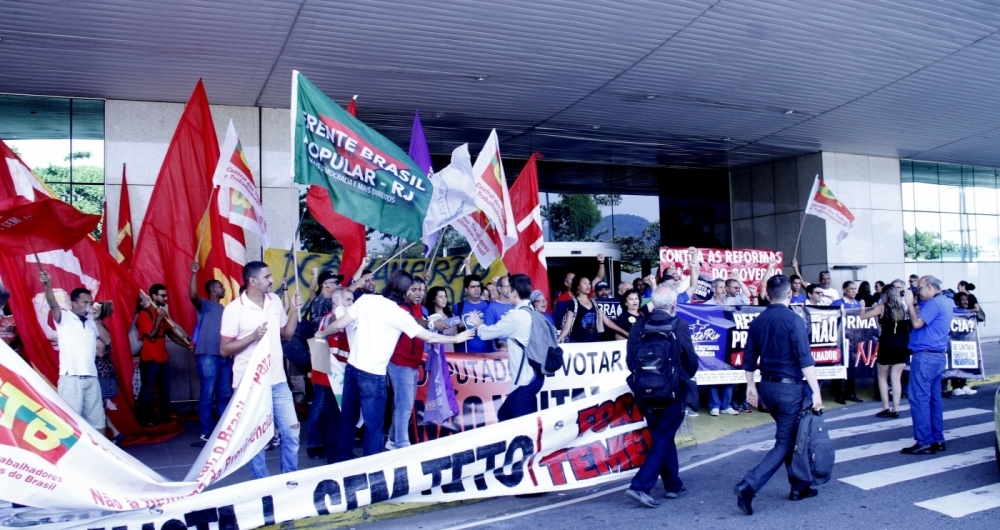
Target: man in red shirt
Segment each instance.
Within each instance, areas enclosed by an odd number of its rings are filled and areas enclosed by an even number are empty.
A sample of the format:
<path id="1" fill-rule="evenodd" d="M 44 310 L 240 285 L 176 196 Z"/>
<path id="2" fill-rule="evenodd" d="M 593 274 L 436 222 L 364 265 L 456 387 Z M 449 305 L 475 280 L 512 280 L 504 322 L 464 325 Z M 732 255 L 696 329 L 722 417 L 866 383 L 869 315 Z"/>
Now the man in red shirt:
<path id="1" fill-rule="evenodd" d="M 168 322 L 167 291 L 165 285 L 157 283 L 150 286 L 150 299 L 152 303 L 138 314 L 136 326 L 142 345 L 140 355 L 140 371 L 141 383 L 138 404 L 139 420 L 141 425 L 148 426 L 158 423 L 171 422 L 169 358 L 166 346 L 167 337 L 181 345 L 184 341 L 177 337 Z"/>
<path id="2" fill-rule="evenodd" d="M 394 393 L 392 423 L 386 445 L 386 450 L 395 450 L 411 445 L 409 437 L 409 425 L 415 398 L 418 369 L 423 360 L 425 349 L 425 342 L 417 338 L 411 338 L 405 334 L 401 334 L 387 368 L 387 373 Z M 414 278 L 412 285 L 406 294 L 406 302 L 398 305 L 411 314 L 420 326 L 427 327 L 427 309 L 421 304 L 425 294 L 425 282 L 420 278 Z"/>
<path id="3" fill-rule="evenodd" d="M 312 459 L 319 459 L 325 456 L 329 465 L 335 462 L 338 435 L 341 413 L 327 372 L 316 370 L 314 365 L 309 377 L 314 386 L 314 393 L 307 421 L 307 456 Z M 335 321 L 338 307 L 348 308 L 353 304 L 353 292 L 342 287 L 334 289 L 330 295 L 332 310 L 322 317 L 317 332 L 323 332 L 329 323 Z M 346 364 L 350 351 L 346 329 L 325 337 L 329 347 L 330 363 Z"/>

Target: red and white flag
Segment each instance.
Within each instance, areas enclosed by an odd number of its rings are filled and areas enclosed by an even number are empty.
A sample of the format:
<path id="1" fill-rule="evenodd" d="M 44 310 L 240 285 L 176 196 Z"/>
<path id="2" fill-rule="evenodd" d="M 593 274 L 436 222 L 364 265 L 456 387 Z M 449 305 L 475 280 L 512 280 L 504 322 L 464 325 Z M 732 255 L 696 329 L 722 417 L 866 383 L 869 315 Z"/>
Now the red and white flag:
<path id="1" fill-rule="evenodd" d="M 491 236 L 495 244 L 501 251 L 501 256 L 518 241 L 518 236 L 512 211 L 508 188 L 500 154 L 497 136 L 494 128 L 479 154 L 473 167 L 476 189 L 476 204 L 495 229 L 496 234 Z"/>
<path id="2" fill-rule="evenodd" d="M 518 242 L 508 250 L 503 259 L 506 269 L 512 273 L 524 273 L 531 279 L 533 288 L 549 295 L 549 289 L 539 197 L 536 159 L 539 155 L 533 153 L 510 190 L 510 199 L 518 233 Z"/>
<path id="3" fill-rule="evenodd" d="M 262 248 L 270 248 L 268 229 L 261 200 L 239 138 L 231 119 L 221 151 L 219 162 L 213 177 L 213 185 L 219 187 L 219 204 L 222 215 L 227 217 L 229 222 L 260 235 Z"/>
<path id="4" fill-rule="evenodd" d="M 130 202 L 125 166 L 123 163 L 122 185 L 120 196 L 115 258 L 127 270 L 131 268 L 134 251 L 134 241 L 132 229 Z"/>
<path id="5" fill-rule="evenodd" d="M 854 216 L 846 206 L 836 198 L 832 191 L 817 174 L 811 191 L 809 200 L 805 210 L 805 214 L 811 214 L 822 218 L 836 225 L 841 228 L 837 238 L 837 244 L 848 236 L 853 226 Z"/>

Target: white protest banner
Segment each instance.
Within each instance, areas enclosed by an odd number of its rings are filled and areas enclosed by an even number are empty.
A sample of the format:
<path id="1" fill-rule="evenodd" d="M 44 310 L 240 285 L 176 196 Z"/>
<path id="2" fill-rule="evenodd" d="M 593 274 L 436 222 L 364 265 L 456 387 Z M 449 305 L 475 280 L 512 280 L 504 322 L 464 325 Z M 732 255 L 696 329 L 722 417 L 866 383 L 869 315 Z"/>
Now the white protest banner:
<path id="1" fill-rule="evenodd" d="M 205 446 L 186 482 L 170 482 L 107 440 L 66 404 L 51 387 L 5 344 L 0 343 L 0 498 L 21 504 L 58 510 L 131 510 L 159 505 L 196 494 L 237 468 L 256 452 L 272 436 L 270 394 L 259 390 L 262 380 L 267 391 L 268 349 L 263 341 L 253 352 L 247 377 L 241 383 L 210 443 Z"/>
<path id="2" fill-rule="evenodd" d="M 44 525 L 39 528 L 70 528 L 127 530 L 166 529 L 215 526 L 225 529 L 251 528 L 348 510 L 380 502 L 448 502 L 467 499 L 568 490 L 595 486 L 630 476 L 641 465 L 650 446 L 648 431 L 628 388 L 623 386 L 534 414 L 441 439 L 346 462 L 250 481 L 214 490 L 161 507 L 117 513 L 94 519 Z"/>
<path id="3" fill-rule="evenodd" d="M 782 274 L 783 252 L 758 249 L 735 249 L 701 248 L 695 250 L 701 254 L 700 267 L 697 277 L 699 282 L 692 300 L 707 300 L 712 298 L 711 281 L 718 278 L 724 279 L 738 278 L 748 286 L 756 289 L 760 293 L 760 285 L 768 265 L 772 261 L 778 262 L 774 274 Z M 685 277 L 690 276 L 689 256 L 690 248 L 660 247 L 660 273 L 664 274 L 668 267 L 676 267 L 680 275 Z"/>

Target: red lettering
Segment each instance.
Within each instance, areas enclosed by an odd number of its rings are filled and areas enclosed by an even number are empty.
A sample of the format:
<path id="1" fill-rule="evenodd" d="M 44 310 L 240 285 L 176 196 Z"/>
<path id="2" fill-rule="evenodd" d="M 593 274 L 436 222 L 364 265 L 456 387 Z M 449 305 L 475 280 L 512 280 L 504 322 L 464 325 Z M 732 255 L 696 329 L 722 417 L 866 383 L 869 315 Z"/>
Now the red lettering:
<path id="1" fill-rule="evenodd" d="M 568 483 L 563 469 L 562 464 L 568 460 L 568 451 L 565 449 L 560 449 L 541 459 L 539 464 L 546 468 L 554 485 L 564 485 Z"/>

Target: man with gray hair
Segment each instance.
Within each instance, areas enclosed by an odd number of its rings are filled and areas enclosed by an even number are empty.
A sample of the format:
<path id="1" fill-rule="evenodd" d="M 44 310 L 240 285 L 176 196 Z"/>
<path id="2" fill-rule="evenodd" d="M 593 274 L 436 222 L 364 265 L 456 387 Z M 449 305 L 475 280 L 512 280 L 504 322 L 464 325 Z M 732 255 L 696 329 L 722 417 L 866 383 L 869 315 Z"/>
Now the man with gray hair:
<path id="1" fill-rule="evenodd" d="M 666 354 L 655 362 L 659 372 L 664 374 L 671 370 L 677 370 L 680 374 L 675 398 L 636 398 L 639 409 L 647 421 L 651 439 L 651 446 L 642 465 L 632 481 L 626 496 L 644 506 L 651 508 L 659 507 L 659 503 L 649 495 L 658 478 L 662 477 L 666 499 L 675 499 L 686 490 L 678 475 L 679 471 L 678 457 L 674 437 L 684 418 L 684 397 L 689 381 L 696 373 L 698 366 L 698 358 L 695 352 L 689 328 L 689 323 L 675 316 L 677 295 L 673 287 L 662 284 L 652 292 L 653 310 L 648 319 L 642 320 L 631 328 L 627 343 L 626 365 L 633 374 L 647 370 L 652 366 L 641 361 L 652 358 L 651 353 L 661 352 Z M 673 362 L 677 366 L 662 366 Z"/>
<path id="2" fill-rule="evenodd" d="M 813 411 L 819 411 L 823 408 L 805 321 L 789 307 L 791 287 L 791 281 L 784 275 L 771 276 L 766 285 L 770 305 L 749 324 L 743 364 L 747 383 L 747 401 L 753 406 L 759 405 L 754 375 L 759 363 L 761 383 L 760 397 L 776 424 L 775 444 L 758 465 L 747 473 L 741 482 L 736 485 L 737 505 L 746 515 L 753 515 L 752 502 L 755 495 L 768 481 L 782 464 L 789 468 L 801 411 L 806 401 L 811 399 Z M 818 491 L 808 483 L 799 483 L 789 474 L 790 487 L 789 500 L 797 501 L 818 495 Z M 802 385 L 804 376 L 809 386 Z"/>
<path id="3" fill-rule="evenodd" d="M 912 291 L 906 290 L 905 298 L 912 326 L 908 346 L 911 354 L 908 392 L 915 444 L 902 450 L 902 454 L 923 455 L 945 451 L 945 440 L 943 434 L 943 407 L 940 390 L 942 377 L 946 364 L 946 353 L 948 346 L 952 316 L 955 306 L 953 301 L 941 293 L 941 283 L 935 276 L 920 277 L 916 286 L 920 301 L 917 306 Z"/>

